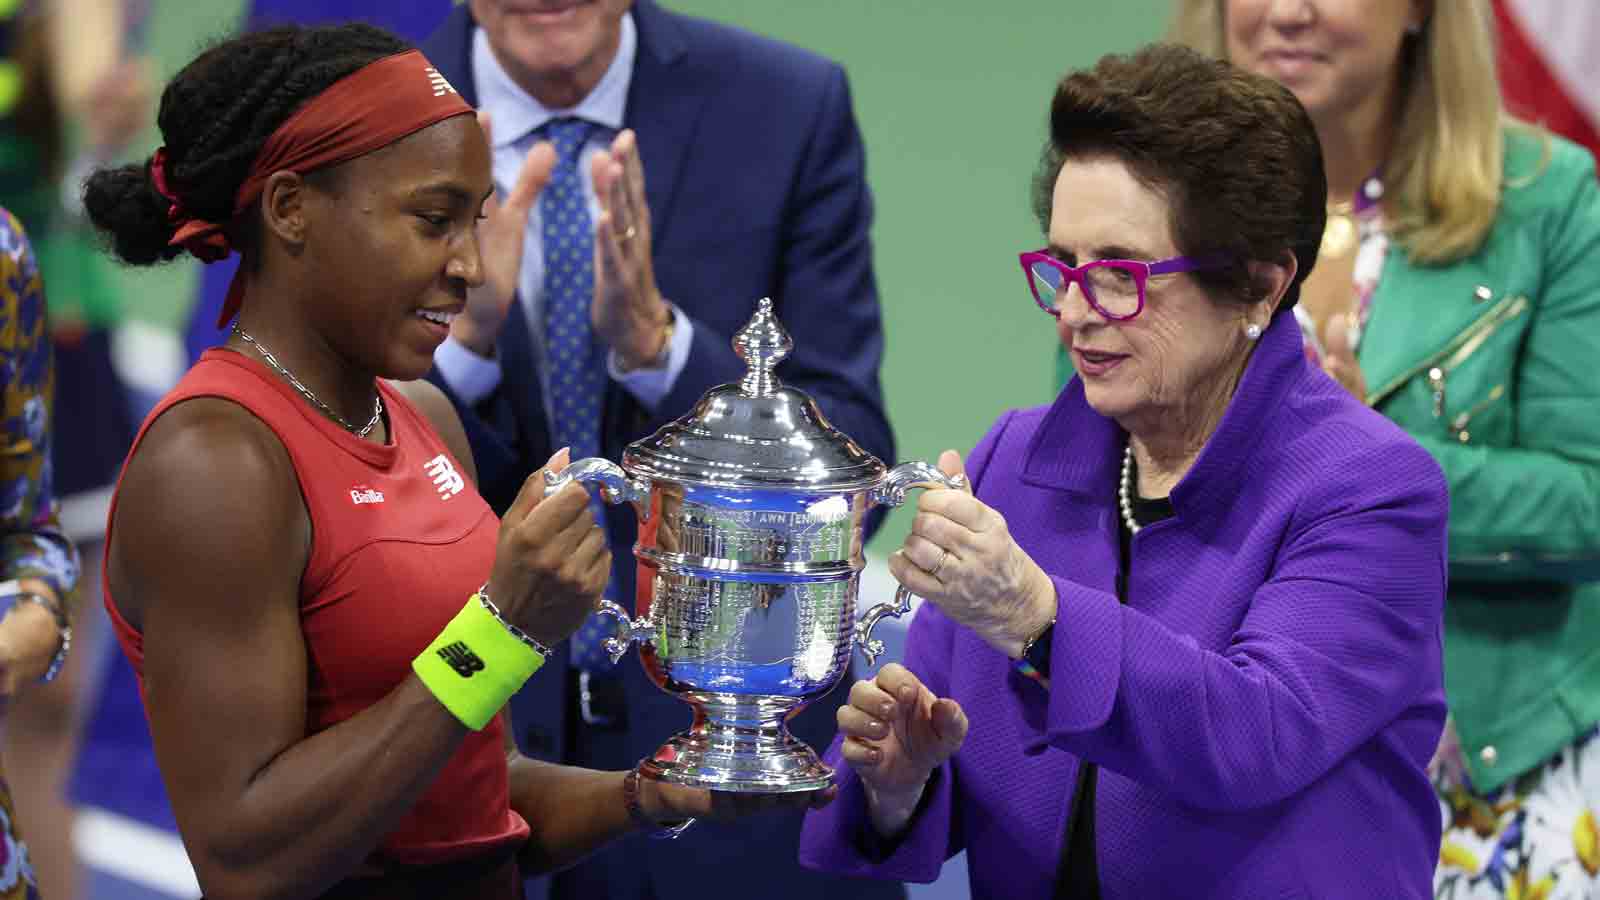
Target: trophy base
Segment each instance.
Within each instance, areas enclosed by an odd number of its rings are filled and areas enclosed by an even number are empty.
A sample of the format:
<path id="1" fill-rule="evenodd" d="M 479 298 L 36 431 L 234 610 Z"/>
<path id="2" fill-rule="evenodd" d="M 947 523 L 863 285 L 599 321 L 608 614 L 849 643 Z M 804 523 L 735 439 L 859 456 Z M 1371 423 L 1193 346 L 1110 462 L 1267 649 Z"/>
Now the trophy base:
<path id="1" fill-rule="evenodd" d="M 733 793 L 764 794 L 809 792 L 825 789 L 833 783 L 833 772 L 811 748 L 788 732 L 785 719 L 799 704 L 786 699 L 713 696 L 682 696 L 696 708 L 694 726 L 668 740 L 641 767 L 641 776 L 678 785 Z"/>

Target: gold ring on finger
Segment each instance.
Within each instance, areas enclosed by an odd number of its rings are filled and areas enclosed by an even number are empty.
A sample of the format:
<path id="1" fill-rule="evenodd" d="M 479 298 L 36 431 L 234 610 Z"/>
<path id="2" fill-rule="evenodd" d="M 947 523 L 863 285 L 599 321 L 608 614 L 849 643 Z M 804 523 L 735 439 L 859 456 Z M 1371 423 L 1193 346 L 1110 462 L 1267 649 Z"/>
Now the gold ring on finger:
<path id="1" fill-rule="evenodd" d="M 948 549 L 942 549 L 942 554 L 937 564 L 929 573 L 935 580 L 939 580 L 940 572 L 950 556 Z"/>
<path id="2" fill-rule="evenodd" d="M 630 224 L 621 235 L 621 240 L 625 241 L 630 240 L 636 236 L 637 232 L 637 226 Z"/>

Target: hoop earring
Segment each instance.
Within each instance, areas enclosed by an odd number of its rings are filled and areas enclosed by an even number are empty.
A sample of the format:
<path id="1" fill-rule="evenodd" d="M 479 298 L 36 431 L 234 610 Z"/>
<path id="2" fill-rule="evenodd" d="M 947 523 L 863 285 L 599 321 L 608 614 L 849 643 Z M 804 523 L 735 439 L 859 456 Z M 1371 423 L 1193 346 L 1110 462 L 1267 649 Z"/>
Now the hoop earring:
<path id="1" fill-rule="evenodd" d="M 1263 332 L 1262 326 L 1255 323 L 1251 323 L 1245 327 L 1245 335 L 1247 339 L 1252 342 L 1257 341 L 1261 336 Z"/>

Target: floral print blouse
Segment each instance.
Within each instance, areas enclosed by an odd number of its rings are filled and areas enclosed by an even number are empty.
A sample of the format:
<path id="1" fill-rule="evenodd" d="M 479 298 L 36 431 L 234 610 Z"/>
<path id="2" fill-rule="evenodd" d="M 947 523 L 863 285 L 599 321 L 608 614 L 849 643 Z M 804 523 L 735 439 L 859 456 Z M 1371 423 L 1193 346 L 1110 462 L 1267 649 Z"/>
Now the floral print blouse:
<path id="1" fill-rule="evenodd" d="M 0 208 L 0 382 L 4 392 L 0 402 L 0 580 L 30 577 L 47 582 L 66 603 L 78 578 L 77 555 L 60 528 L 54 494 L 49 445 L 53 372 L 50 341 L 46 323 L 44 290 L 35 258 L 21 225 L 10 212 Z M 38 897 L 26 848 L 21 842 L 8 789 L 0 776 L 0 900 Z"/>
<path id="2" fill-rule="evenodd" d="M 41 278 L 30 246 L 19 222 L 8 212 L 0 208 L 0 381 L 4 392 L 0 404 L 0 578 L 35 577 L 48 583 L 64 601 L 78 581 L 78 563 L 75 551 L 59 527 L 50 456 L 50 423 L 54 376 Z"/>

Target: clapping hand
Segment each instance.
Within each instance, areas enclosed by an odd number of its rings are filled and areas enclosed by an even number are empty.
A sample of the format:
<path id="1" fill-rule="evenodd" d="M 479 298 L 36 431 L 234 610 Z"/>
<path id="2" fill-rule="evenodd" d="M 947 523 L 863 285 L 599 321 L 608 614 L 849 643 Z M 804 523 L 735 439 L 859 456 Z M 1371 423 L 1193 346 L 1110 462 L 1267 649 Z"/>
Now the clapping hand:
<path id="1" fill-rule="evenodd" d="M 651 223 L 636 135 L 632 130 L 623 130 L 608 149 L 595 155 L 591 171 L 602 211 L 596 224 L 595 247 L 596 294 L 592 309 L 593 329 L 619 357 L 623 369 L 634 369 L 653 363 L 664 349 L 672 310 L 661 295 L 653 273 Z"/>
<path id="2" fill-rule="evenodd" d="M 549 180 L 557 161 L 556 151 L 549 142 L 540 141 L 528 151 L 510 194 L 502 200 L 493 194 L 484 202 L 483 218 L 477 228 L 485 283 L 469 290 L 466 308 L 451 324 L 451 336 L 480 355 L 488 356 L 515 296 L 522 260 L 526 229 L 533 204 Z M 478 120 L 492 153 L 492 124 L 488 113 L 479 111 Z"/>
<path id="3" fill-rule="evenodd" d="M 101 159 L 112 159 L 123 151 L 147 124 L 151 113 L 153 81 L 150 62 L 142 58 L 127 58 L 112 66 L 100 76 L 92 86 L 81 111 L 86 147 Z"/>

